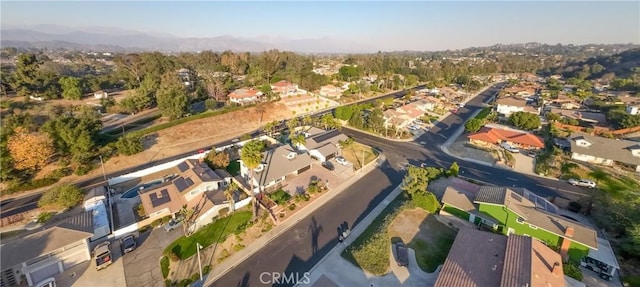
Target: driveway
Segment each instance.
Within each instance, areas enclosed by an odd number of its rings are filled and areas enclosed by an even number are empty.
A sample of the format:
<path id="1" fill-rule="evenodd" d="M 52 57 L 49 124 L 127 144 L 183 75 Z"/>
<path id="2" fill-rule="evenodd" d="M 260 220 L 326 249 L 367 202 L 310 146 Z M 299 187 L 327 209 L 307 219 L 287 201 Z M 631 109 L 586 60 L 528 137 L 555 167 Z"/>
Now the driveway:
<path id="1" fill-rule="evenodd" d="M 335 186 L 339 186 L 345 180 L 336 173 L 338 164 L 334 162 L 334 167 L 336 167 L 335 171 L 331 171 L 323 167 L 317 163 L 313 163 L 311 169 L 300 174 L 296 176 L 286 180 L 286 185 L 283 189 L 288 193 L 293 196 L 305 190 L 309 185 L 312 180 L 319 180 L 325 183 L 329 183 L 329 187 Z"/>
<path id="2" fill-rule="evenodd" d="M 181 227 L 168 233 L 161 228 L 157 228 L 149 232 L 142 233 L 137 239 L 138 246 L 137 249 L 123 257 L 124 267 L 124 272 L 126 279 L 126 286 L 146 286 L 151 287 L 160 286 L 164 286 L 164 279 L 160 268 L 159 261 L 163 251 L 167 246 L 179 237 L 183 235 Z M 125 286 L 123 285 L 109 285 L 112 286 Z M 85 286 L 92 286 L 90 285 L 82 285 Z"/>
<path id="3" fill-rule="evenodd" d="M 81 286 L 101 287 L 124 286 L 128 286 L 124 273 L 123 257 L 121 255 L 120 246 L 118 241 L 111 241 L 111 248 L 113 263 L 106 268 L 99 271 L 96 270 L 93 256 L 89 261 L 76 265 L 60 274 L 55 277 L 56 281 L 56 286 L 60 287 Z M 91 246 L 97 245 L 97 243 L 92 243 Z"/>
<path id="4" fill-rule="evenodd" d="M 515 163 L 514 170 L 517 172 L 526 174 L 535 175 L 535 159 L 532 157 L 527 156 L 521 153 L 512 153 L 513 157 L 514 155 Z"/>

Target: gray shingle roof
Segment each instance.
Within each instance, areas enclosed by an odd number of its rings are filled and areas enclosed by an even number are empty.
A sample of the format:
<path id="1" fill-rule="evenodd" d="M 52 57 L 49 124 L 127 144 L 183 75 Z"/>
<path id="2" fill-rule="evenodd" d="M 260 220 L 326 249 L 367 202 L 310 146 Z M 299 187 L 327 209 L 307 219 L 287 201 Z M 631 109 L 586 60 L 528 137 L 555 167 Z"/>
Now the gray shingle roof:
<path id="1" fill-rule="evenodd" d="M 268 151 L 264 153 L 263 162 L 265 165 L 261 172 L 256 172 L 255 176 L 258 178 L 259 185 L 262 186 L 276 179 L 281 178 L 292 173 L 297 170 L 309 166 L 313 161 L 309 154 L 305 153 L 299 153 L 294 149 L 286 145 L 284 145 Z M 292 153 L 296 153 L 293 158 L 289 159 L 286 157 Z"/>
<path id="2" fill-rule="evenodd" d="M 617 140 L 594 136 L 588 134 L 577 132 L 573 132 L 569 139 L 571 146 L 571 151 L 578 154 L 595 156 L 601 158 L 608 159 L 619 162 L 636 166 L 640 164 L 640 157 L 635 157 L 632 155 L 631 148 L 638 144 L 637 142 L 625 140 Z M 592 144 L 588 147 L 582 146 L 578 146 L 576 141 L 580 139 L 585 140 Z"/>

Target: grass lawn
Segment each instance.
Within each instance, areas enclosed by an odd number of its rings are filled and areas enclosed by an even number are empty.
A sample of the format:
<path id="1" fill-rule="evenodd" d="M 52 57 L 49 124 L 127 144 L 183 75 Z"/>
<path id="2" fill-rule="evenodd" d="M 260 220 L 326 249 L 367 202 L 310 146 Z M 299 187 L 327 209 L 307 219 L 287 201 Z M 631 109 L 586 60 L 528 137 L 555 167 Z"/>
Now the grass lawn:
<path id="1" fill-rule="evenodd" d="M 228 235 L 235 232 L 246 228 L 252 216 L 251 211 L 237 211 L 229 216 L 215 220 L 214 222 L 203 227 L 189 237 L 182 236 L 172 243 L 164 250 L 164 254 L 168 255 L 172 253 L 176 254 L 179 258 L 183 260 L 193 256 L 196 252 L 196 242 L 205 248 L 216 242 L 220 243 L 224 241 Z"/>
<path id="2" fill-rule="evenodd" d="M 392 202 L 381 213 L 354 242 L 341 253 L 341 256 L 356 266 L 375 275 L 382 275 L 386 273 L 389 267 L 391 242 L 388 230 L 389 225 L 400 211 L 402 211 L 409 201 L 403 193 Z"/>
<path id="3" fill-rule="evenodd" d="M 342 154 L 344 158 L 348 160 L 349 162 L 353 163 L 355 169 L 360 169 L 364 165 L 374 160 L 377 155 L 371 147 L 355 142 L 352 145 L 344 149 Z M 363 150 L 364 152 L 364 163 L 362 163 L 363 157 Z"/>
<path id="4" fill-rule="evenodd" d="M 226 167 L 226 171 L 227 171 L 233 176 L 235 176 L 239 174 L 240 172 L 240 164 L 239 160 L 235 160 L 235 161 L 230 162 L 228 166 Z"/>
<path id="5" fill-rule="evenodd" d="M 420 231 L 412 241 L 407 245 L 411 248 L 415 250 L 418 266 L 424 271 L 430 273 L 434 272 L 439 265 L 443 264 L 447 256 L 455 238 L 456 232 L 440 222 L 433 215 L 429 215 L 422 223 L 420 227 Z M 422 239 L 421 237 L 426 237 L 426 239 Z"/>

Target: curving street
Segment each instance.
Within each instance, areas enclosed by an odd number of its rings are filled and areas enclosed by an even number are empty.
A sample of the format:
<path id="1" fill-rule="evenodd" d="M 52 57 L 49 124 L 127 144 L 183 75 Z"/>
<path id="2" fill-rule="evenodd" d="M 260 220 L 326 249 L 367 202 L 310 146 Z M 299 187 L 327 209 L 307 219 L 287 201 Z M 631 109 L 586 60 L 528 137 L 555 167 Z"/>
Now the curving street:
<path id="1" fill-rule="evenodd" d="M 355 226 L 401 182 L 403 175 L 401 167 L 407 163 L 418 164 L 425 162 L 431 166 L 449 167 L 452 162 L 457 161 L 461 168 L 462 175 L 474 179 L 498 185 L 526 187 L 530 190 L 542 196 L 561 196 L 566 192 L 578 193 L 581 189 L 556 180 L 521 174 L 508 170 L 459 160 L 447 154 L 441 149 L 441 145 L 454 135 L 458 129 L 498 91 L 500 85 L 496 85 L 470 100 L 464 108 L 459 109 L 457 114 L 452 114 L 444 119 L 414 142 L 397 142 L 384 139 L 365 133 L 347 128 L 343 129 L 344 133 L 355 138 L 359 142 L 375 147 L 383 152 L 387 160 L 384 164 L 355 183 L 311 215 L 296 224 L 253 255 L 213 282 L 207 282 L 205 286 L 270 286 L 259 279 L 263 273 L 296 273 L 301 277 L 317 263 L 338 243 L 336 229 L 344 220 L 351 226 Z M 425 141 L 424 145 L 416 144 Z"/>

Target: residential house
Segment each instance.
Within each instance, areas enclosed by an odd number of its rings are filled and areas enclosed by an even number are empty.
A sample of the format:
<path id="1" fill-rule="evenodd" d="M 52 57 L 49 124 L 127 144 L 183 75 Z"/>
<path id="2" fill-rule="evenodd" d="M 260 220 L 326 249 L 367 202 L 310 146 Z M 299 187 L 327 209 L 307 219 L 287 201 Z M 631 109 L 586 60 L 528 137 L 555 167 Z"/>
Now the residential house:
<path id="1" fill-rule="evenodd" d="M 383 112 L 385 122 L 385 126 L 389 126 L 393 125 L 397 128 L 404 128 L 410 125 L 414 120 L 418 119 L 424 115 L 426 111 L 434 108 L 436 104 L 431 101 L 424 100 L 420 100 L 397 108 L 394 110 L 389 109 Z"/>
<path id="2" fill-rule="evenodd" d="M 332 85 L 325 85 L 320 88 L 319 94 L 324 97 L 333 98 L 339 99 L 345 90 L 341 87 L 336 86 Z"/>
<path id="3" fill-rule="evenodd" d="M 184 68 L 177 70 L 176 73 L 177 73 L 180 80 L 184 85 L 188 87 L 192 87 L 193 86 L 196 79 L 196 75 L 195 74 L 192 70 Z"/>
<path id="4" fill-rule="evenodd" d="M 308 153 L 299 151 L 288 145 L 284 145 L 271 149 L 263 153 L 263 159 L 261 164 L 251 172 L 241 160 L 241 175 L 248 183 L 253 178 L 256 193 L 284 181 L 286 177 L 300 174 L 310 169 L 313 162 L 314 161 Z"/>
<path id="5" fill-rule="evenodd" d="M 576 160 L 603 165 L 611 166 L 615 163 L 624 165 L 633 168 L 636 172 L 640 172 L 640 143 L 634 141 L 610 139 L 591 135 L 579 132 L 572 132 L 569 141 L 571 145 L 571 158 Z"/>
<path id="6" fill-rule="evenodd" d="M 496 112 L 506 117 L 510 116 L 513 113 L 521 111 L 531 113 L 538 115 L 540 114 L 540 107 L 536 107 L 530 104 L 526 99 L 515 97 L 501 97 L 496 100 Z"/>
<path id="7" fill-rule="evenodd" d="M 518 131 L 500 129 L 488 127 L 482 127 L 478 132 L 470 134 L 467 137 L 471 143 L 483 146 L 490 146 L 494 144 L 508 143 L 509 145 L 526 149 L 531 149 L 536 150 L 544 148 L 544 140 L 541 138 L 530 133 Z"/>
<path id="8" fill-rule="evenodd" d="M 262 97 L 263 93 L 259 91 L 254 89 L 241 88 L 237 89 L 228 95 L 229 102 L 236 103 L 242 105 L 247 104 L 251 104 L 259 101 Z"/>
<path id="9" fill-rule="evenodd" d="M 83 212 L 56 225 L 32 231 L 26 235 L 11 239 L 3 239 L 0 248 L 0 252 L 2 268 L 1 278 L 2 286 L 33 286 L 48 278 L 55 276 L 76 265 L 87 261 L 91 259 L 89 239 L 93 236 L 93 216 L 91 212 Z"/>
<path id="10" fill-rule="evenodd" d="M 463 228 L 459 231 L 435 282 L 435 287 L 467 286 L 486 287 L 507 287 L 520 286 L 543 287 L 549 286 L 560 287 L 565 286 L 565 278 L 560 255 L 539 241 L 527 236 L 514 235 L 507 237 L 502 235 L 470 228 Z"/>
<path id="11" fill-rule="evenodd" d="M 599 126 L 606 126 L 607 122 L 606 115 L 602 113 L 589 112 L 583 111 L 576 111 L 553 108 L 547 113 L 552 113 L 557 114 L 564 118 L 567 118 L 576 120 L 581 121 L 585 123 L 594 125 Z"/>
<path id="12" fill-rule="evenodd" d="M 183 206 L 194 207 L 202 204 L 201 200 L 206 197 L 213 197 L 217 193 L 222 193 L 222 191 L 231 181 L 231 177 L 226 171 L 220 170 L 213 171 L 204 161 L 192 159 L 190 159 L 178 164 L 177 169 L 178 174 L 171 180 L 148 189 L 143 189 L 139 191 L 142 205 L 146 214 L 151 218 L 160 218 L 169 215 L 173 215 L 179 212 Z M 200 212 L 205 212 L 208 210 L 197 210 Z"/>
<path id="13" fill-rule="evenodd" d="M 640 97 L 634 95 L 630 92 L 624 91 L 618 91 L 616 92 L 607 92 L 606 96 L 608 97 L 610 102 L 614 104 L 627 105 L 629 105 L 640 104 Z"/>
<path id="14" fill-rule="evenodd" d="M 283 80 L 282 80 L 271 85 L 272 91 L 277 94 L 278 94 L 282 97 L 283 96 L 293 95 L 297 93 L 298 89 L 298 85 L 296 85 L 290 82 Z"/>
<path id="15" fill-rule="evenodd" d="M 445 212 L 459 217 L 482 227 L 508 235 L 514 234 L 534 237 L 551 247 L 558 247 L 564 260 L 571 258 L 577 261 L 587 255 L 590 249 L 598 249 L 597 234 L 595 230 L 591 228 L 557 214 L 557 208 L 549 202 L 524 188 L 482 186 L 475 192 L 468 190 L 464 190 L 448 186 L 442 198 L 443 208 Z"/>
<path id="16" fill-rule="evenodd" d="M 331 130 L 329 131 L 325 131 L 310 136 L 306 138 L 305 143 L 299 147 L 300 150 L 307 151 L 312 158 L 315 158 L 322 162 L 324 162 L 339 155 L 340 147 L 340 142 L 348 139 L 349 138 L 338 130 Z"/>
<path id="17" fill-rule="evenodd" d="M 627 104 L 626 108 L 626 112 L 631 115 L 636 115 L 640 113 L 640 103 L 638 104 Z"/>
<path id="18" fill-rule="evenodd" d="M 581 103 L 577 101 L 573 98 L 566 95 L 566 93 L 561 93 L 559 94 L 558 94 L 557 98 L 553 99 L 545 100 L 544 103 L 553 105 L 562 109 L 566 109 L 568 110 L 581 108 L 582 107 Z"/>
<path id="19" fill-rule="evenodd" d="M 524 72 L 526 73 L 522 73 L 519 75 L 519 79 L 524 81 L 531 82 L 537 82 L 541 80 L 542 79 L 538 76 L 532 73 L 528 73 Z"/>

